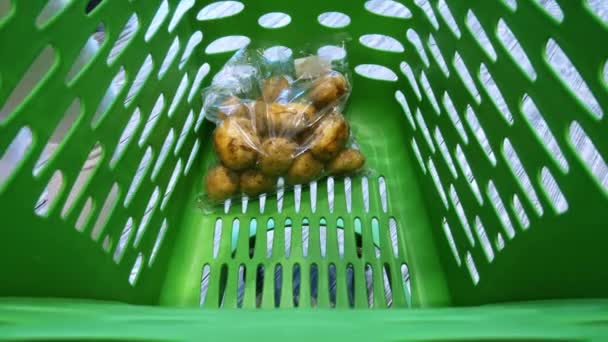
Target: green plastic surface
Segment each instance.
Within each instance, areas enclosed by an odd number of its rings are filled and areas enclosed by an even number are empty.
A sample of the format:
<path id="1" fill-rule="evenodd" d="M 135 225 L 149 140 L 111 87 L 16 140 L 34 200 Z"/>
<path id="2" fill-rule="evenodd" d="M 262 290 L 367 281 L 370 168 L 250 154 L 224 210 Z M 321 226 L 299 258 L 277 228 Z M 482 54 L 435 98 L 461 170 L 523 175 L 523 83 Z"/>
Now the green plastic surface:
<path id="1" fill-rule="evenodd" d="M 256 267 L 265 269 L 261 308 L 294 307 L 292 273 L 297 264 L 301 271 L 299 307 L 311 307 L 310 267 L 318 267 L 318 307 L 349 307 L 346 268 L 354 268 L 354 308 L 368 308 L 365 267 L 372 269 L 374 307 L 386 307 L 382 272 L 387 269 L 395 307 L 409 306 L 400 268 L 406 264 L 411 278 L 411 305 L 416 307 L 453 306 L 559 298 L 603 298 L 608 296 L 608 268 L 604 266 L 608 216 L 608 189 L 605 172 L 608 149 L 604 112 L 608 112 L 608 86 L 604 70 L 608 56 L 608 24 L 595 14 L 587 1 L 556 0 L 563 17 L 556 19 L 536 1 L 505 1 L 493 0 L 445 1 L 459 30 L 450 29 L 441 1 L 430 1 L 430 18 L 424 9 L 426 1 L 402 1 L 412 14 L 407 19 L 383 16 L 367 11 L 364 1 L 251 1 L 237 15 L 202 22 L 195 18 L 208 1 L 183 1 L 187 10 L 180 21 L 173 18 L 179 1 L 168 1 L 169 13 L 150 40 L 144 37 L 162 1 L 104 0 L 91 14 L 84 14 L 85 1 L 72 1 L 40 28 L 34 22 L 46 3 L 10 1 L 10 12 L 0 19 L 0 106 L 7 100 L 32 63 L 50 45 L 55 55 L 49 71 L 13 111 L 0 119 L 0 158 L 25 126 L 31 131 L 32 141 L 16 168 L 0 181 L 0 205 L 3 221 L 0 243 L 1 297 L 70 297 L 173 306 L 237 307 L 256 308 Z M 201 122 L 199 89 L 209 83 L 211 76 L 191 90 L 198 69 L 207 62 L 213 75 L 233 52 L 208 55 L 204 47 L 222 36 L 245 35 L 255 44 L 278 44 L 295 49 L 309 41 L 328 39 L 338 33 L 346 34 L 350 66 L 377 64 L 391 69 L 398 77 L 393 81 L 376 80 L 354 72 L 353 91 L 346 113 L 375 177 L 353 178 L 350 196 L 346 195 L 344 180 L 336 178 L 331 209 L 326 180 L 318 183 L 314 200 L 309 186 L 303 186 L 299 209 L 293 192 L 266 198 L 263 213 L 258 199 L 250 200 L 245 211 L 241 202 L 207 215 L 195 205 L 204 172 L 213 160 L 210 122 L 183 127 L 190 120 Z M 583 82 L 597 105 L 591 111 L 545 56 L 546 45 L 557 44 L 573 64 Z M 35 176 L 33 167 L 74 98 L 80 99 L 81 111 L 52 158 Z M 88 37 L 103 23 L 107 37 L 100 49 L 72 81 L 65 79 Z M 62 172 L 62 186 L 47 214 L 40 216 L 33 210 L 41 194 L 56 171 Z M 109 65 L 106 59 L 126 22 L 135 13 L 140 26 L 121 54 Z M 64 218 L 61 211 L 88 155 L 93 152 L 98 160 Z M 122 67 L 126 84 L 97 122 L 91 124 L 107 87 Z M 366 34 L 384 34 L 401 42 L 404 52 L 389 52 L 364 46 L 358 38 Z M 124 105 L 129 88 L 148 55 L 152 61 L 152 71 L 132 100 Z M 259 17 L 272 11 L 290 14 L 291 22 L 283 28 L 269 29 L 258 25 Z M 318 15 L 334 10 L 348 15 L 351 23 L 342 29 L 320 26 Z M 142 145 L 138 141 L 160 94 L 164 95 L 164 106 L 151 134 Z M 204 38 L 181 67 L 179 60 L 190 37 L 199 30 Z M 131 140 L 120 145 L 121 135 L 137 107 L 141 117 Z M 469 25 L 472 12 L 493 47 L 483 49 Z M 103 225 L 93 228 L 114 185 L 117 196 Z M 175 37 L 179 37 L 180 49 L 162 76 L 158 72 Z M 114 257 L 127 221 L 133 226 L 122 256 Z M 274 271 L 278 264 L 282 269 L 280 304 L 274 301 Z M 513 167 L 505 150 L 505 138 L 514 149 L 525 171 Z M 238 268 L 245 268 L 244 300 L 237 304 Z M 329 297 L 330 266 L 337 268 L 336 302 Z M 531 98 L 542 116 L 526 116 L 524 93 Z M 271 257 L 265 250 L 269 220 L 275 225 Z M 201 279 L 206 265 L 210 271 L 206 298 L 201 302 Z M 388 223 L 397 223 L 397 257 L 393 253 Z M 309 221 L 308 256 L 303 255 L 302 224 Z M 291 221 L 290 255 L 285 255 L 285 220 Z M 519 43 L 501 43 L 505 23 Z M 417 32 L 425 51 L 422 56 L 407 36 Z M 135 175 L 144 175 L 132 198 L 126 199 Z M 216 222 L 222 223 L 217 257 L 213 245 Z M 171 111 L 170 106 L 183 80 L 187 90 Z M 162 226 L 167 229 L 151 264 L 152 251 Z M 489 73 L 502 95 L 489 91 L 485 70 Z M 355 220 L 361 220 L 360 256 L 356 245 Z M 338 247 L 338 222 L 343 222 L 343 256 Z M 511 114 L 507 120 L 495 103 L 502 100 Z M 115 162 L 110 162 L 118 145 L 127 146 Z M 586 136 L 575 141 L 569 136 L 580 127 Z M 256 221 L 255 242 L 250 246 L 251 220 Z M 172 141 L 168 155 L 161 158 L 164 141 Z M 408 102 L 403 108 L 395 97 L 399 90 Z M 443 94 L 448 94 L 457 112 L 451 113 Z M 408 81 L 406 63 L 413 71 L 415 87 Z M 449 225 L 457 259 L 445 234 Z M 320 239 L 321 221 L 326 223 L 326 239 Z M 387 197 L 383 206 L 381 183 L 385 182 Z M 142 265 L 137 274 L 128 281 L 135 264 Z M 536 195 L 527 196 L 527 178 Z M 528 59 L 534 72 L 519 66 Z M 511 56 L 521 47 L 527 57 Z M 136 233 L 141 225 L 141 241 L 135 242 Z M 469 72 L 459 71 L 460 59 Z M 465 84 L 468 73 L 474 86 Z M 435 43 L 444 58 L 436 56 Z M 421 168 L 417 154 L 425 161 Z M 238 234 L 232 231 L 238 221 Z"/>

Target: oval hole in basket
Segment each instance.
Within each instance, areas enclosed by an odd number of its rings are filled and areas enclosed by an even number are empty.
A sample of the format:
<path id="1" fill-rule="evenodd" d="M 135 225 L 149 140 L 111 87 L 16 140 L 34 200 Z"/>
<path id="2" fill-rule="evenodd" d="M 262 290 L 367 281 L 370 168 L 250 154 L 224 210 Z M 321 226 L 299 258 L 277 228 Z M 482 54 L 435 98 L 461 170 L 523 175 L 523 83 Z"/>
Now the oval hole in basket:
<path id="1" fill-rule="evenodd" d="M 343 28 L 349 25 L 351 21 L 350 17 L 344 13 L 338 12 L 326 12 L 318 15 L 318 22 L 322 25 L 326 27 L 333 28 Z"/>
<path id="2" fill-rule="evenodd" d="M 410 10 L 405 6 L 397 1 L 387 0 L 370 0 L 365 3 L 365 7 L 368 11 L 377 15 L 396 18 L 407 19 L 412 17 Z"/>
<path id="3" fill-rule="evenodd" d="M 199 12 L 195 18 L 200 21 L 211 20 L 219 19 L 228 17 L 233 16 L 241 12 L 245 7 L 243 3 L 236 1 L 217 1 L 209 4 L 199 11 Z"/>
<path id="4" fill-rule="evenodd" d="M 382 51 L 400 53 L 404 51 L 403 45 L 396 39 L 392 37 L 386 35 L 380 34 L 367 34 L 359 37 L 359 42 L 363 45 L 369 48 Z"/>
<path id="5" fill-rule="evenodd" d="M 264 58 L 271 62 L 285 61 L 289 59 L 292 55 L 292 50 L 284 46 L 274 46 L 264 50 Z"/>
<path id="6" fill-rule="evenodd" d="M 275 29 L 285 27 L 291 23 L 291 16 L 285 13 L 279 12 L 271 12 L 263 15 L 258 19 L 258 24 L 263 27 L 269 29 Z"/>
<path id="7" fill-rule="evenodd" d="M 355 66 L 355 72 L 360 75 L 367 78 L 376 80 L 396 82 L 398 78 L 394 72 L 388 68 L 384 66 L 373 64 L 363 64 Z"/>
<path id="8" fill-rule="evenodd" d="M 250 43 L 250 39 L 248 37 L 235 35 L 236 36 L 227 36 L 219 38 L 214 41 L 207 46 L 205 50 L 205 54 L 215 54 L 228 52 L 237 50 L 246 46 Z"/>
<path id="9" fill-rule="evenodd" d="M 331 45 L 321 46 L 317 51 L 318 56 L 324 59 L 330 60 L 341 60 L 345 58 L 346 56 L 346 52 L 344 48 L 337 46 Z"/>

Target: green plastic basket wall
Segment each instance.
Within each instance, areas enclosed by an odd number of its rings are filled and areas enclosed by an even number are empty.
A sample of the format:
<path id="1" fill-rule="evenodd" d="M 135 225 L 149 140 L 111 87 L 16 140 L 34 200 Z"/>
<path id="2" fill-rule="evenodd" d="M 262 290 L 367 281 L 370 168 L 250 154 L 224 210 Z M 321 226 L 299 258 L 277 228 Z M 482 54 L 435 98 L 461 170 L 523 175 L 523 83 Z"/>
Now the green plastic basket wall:
<path id="1" fill-rule="evenodd" d="M 358 308 L 457 306 L 545 299 L 608 297 L 608 269 L 605 264 L 608 233 L 608 125 L 608 25 L 606 1 L 460 0 L 372 1 L 255 1 L 231 4 L 234 11 L 212 19 L 214 7 L 226 5 L 200 1 L 105 0 L 88 12 L 87 1 L 0 1 L 0 227 L 0 297 L 64 297 L 119 301 L 128 303 L 215 308 L 353 307 Z M 211 124 L 202 117 L 200 91 L 233 52 L 217 52 L 217 39 L 231 38 L 233 44 L 271 44 L 296 49 L 310 41 L 326 39 L 341 32 L 350 38 L 346 46 L 353 71 L 353 92 L 346 114 L 376 176 L 325 180 L 261 199 L 238 200 L 205 215 L 196 204 L 205 169 L 212 163 Z M 91 47 L 100 31 L 106 36 L 95 50 Z M 263 15 L 270 13 L 277 19 L 269 25 Z M 115 43 L 128 35 L 126 44 Z"/>

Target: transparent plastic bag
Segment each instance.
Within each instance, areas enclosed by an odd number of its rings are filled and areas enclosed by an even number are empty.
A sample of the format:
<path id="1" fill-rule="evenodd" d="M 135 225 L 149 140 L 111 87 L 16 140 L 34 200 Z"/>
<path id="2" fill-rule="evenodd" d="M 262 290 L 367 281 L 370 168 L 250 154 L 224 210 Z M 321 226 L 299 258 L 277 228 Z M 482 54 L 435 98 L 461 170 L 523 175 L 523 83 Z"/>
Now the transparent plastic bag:
<path id="1" fill-rule="evenodd" d="M 242 194 L 251 196 L 277 191 L 278 179 L 282 177 L 287 185 L 305 184 L 329 175 L 348 175 L 359 171 L 364 167 L 365 157 L 356 147 L 347 119 L 342 113 L 352 90 L 352 85 L 346 57 L 336 60 L 310 53 L 305 49 L 278 61 L 268 59 L 263 49 L 244 48 L 238 51 L 215 76 L 210 86 L 203 91 L 205 117 L 217 125 L 213 135 L 213 142 L 218 164 L 206 172 L 203 202 L 213 204 Z"/>

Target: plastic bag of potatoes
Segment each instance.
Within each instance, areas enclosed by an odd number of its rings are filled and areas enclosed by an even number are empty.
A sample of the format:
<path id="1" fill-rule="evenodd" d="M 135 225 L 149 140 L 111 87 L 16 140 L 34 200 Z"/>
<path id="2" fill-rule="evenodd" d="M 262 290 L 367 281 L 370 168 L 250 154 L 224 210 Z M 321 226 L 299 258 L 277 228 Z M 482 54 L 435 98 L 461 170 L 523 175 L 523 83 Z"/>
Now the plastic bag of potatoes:
<path id="1" fill-rule="evenodd" d="M 352 88 L 345 57 L 337 61 L 304 52 L 278 61 L 267 58 L 262 50 L 248 49 L 239 50 L 215 77 L 211 85 L 203 91 L 205 117 L 218 125 L 213 134 L 213 144 L 218 163 L 205 174 L 203 201 L 207 203 L 219 203 L 227 199 L 243 195 L 251 197 L 276 191 L 279 177 L 288 185 L 306 184 L 326 176 L 344 176 L 360 171 L 365 163 L 365 156 L 356 147 L 347 118 L 342 114 Z"/>

